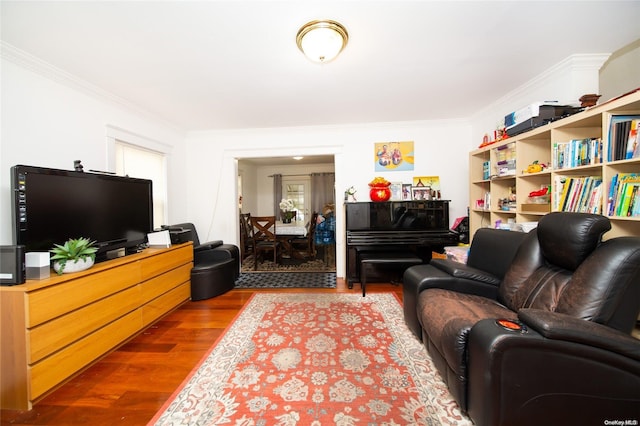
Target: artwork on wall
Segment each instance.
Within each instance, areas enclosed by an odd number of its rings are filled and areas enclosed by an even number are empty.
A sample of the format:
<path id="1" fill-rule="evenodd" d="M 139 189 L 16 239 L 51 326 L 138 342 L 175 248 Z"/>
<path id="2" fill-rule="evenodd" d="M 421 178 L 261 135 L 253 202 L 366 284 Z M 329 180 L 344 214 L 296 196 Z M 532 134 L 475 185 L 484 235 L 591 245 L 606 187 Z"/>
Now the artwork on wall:
<path id="1" fill-rule="evenodd" d="M 380 142 L 374 143 L 374 152 L 375 172 L 394 171 L 414 171 L 414 141 L 403 141 L 401 142 Z"/>
<path id="2" fill-rule="evenodd" d="M 413 178 L 413 187 L 423 187 L 427 186 L 435 190 L 440 190 L 440 181 L 439 176 L 418 176 Z"/>

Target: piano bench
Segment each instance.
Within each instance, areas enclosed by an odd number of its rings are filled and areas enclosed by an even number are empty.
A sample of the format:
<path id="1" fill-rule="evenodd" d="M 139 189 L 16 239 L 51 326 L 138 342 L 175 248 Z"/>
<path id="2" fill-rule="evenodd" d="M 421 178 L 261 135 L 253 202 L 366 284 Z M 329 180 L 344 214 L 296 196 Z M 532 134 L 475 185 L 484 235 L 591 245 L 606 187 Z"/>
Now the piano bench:
<path id="1" fill-rule="evenodd" d="M 360 254 L 360 279 L 363 298 L 366 294 L 366 289 L 367 275 L 377 267 L 382 266 L 393 266 L 396 268 L 402 268 L 403 270 L 411 266 L 422 264 L 424 262 L 421 258 L 410 252 L 368 252 Z"/>

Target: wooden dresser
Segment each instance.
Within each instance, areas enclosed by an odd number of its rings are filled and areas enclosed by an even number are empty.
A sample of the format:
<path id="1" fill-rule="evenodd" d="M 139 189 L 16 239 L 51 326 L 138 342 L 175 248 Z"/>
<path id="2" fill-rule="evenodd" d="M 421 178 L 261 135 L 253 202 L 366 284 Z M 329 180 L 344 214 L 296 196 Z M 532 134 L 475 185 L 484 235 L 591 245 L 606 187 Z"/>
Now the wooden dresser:
<path id="1" fill-rule="evenodd" d="M 52 270 L 52 277 L 44 280 L 30 280 L 21 285 L 0 287 L 0 326 L 1 338 L 0 361 L 0 406 L 4 409 L 31 409 L 33 403 L 99 358 L 120 345 L 158 319 L 190 298 L 190 272 L 193 265 L 193 251 L 191 242 L 164 249 L 147 249 L 140 253 L 99 263 L 86 271 L 58 276 Z"/>

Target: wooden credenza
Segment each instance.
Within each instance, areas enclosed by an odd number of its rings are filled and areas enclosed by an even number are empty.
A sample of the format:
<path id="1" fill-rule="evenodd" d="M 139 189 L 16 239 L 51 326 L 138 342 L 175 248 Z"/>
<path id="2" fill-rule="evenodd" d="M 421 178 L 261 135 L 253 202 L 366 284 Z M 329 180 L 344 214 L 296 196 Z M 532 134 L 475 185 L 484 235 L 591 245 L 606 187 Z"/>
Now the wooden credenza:
<path id="1" fill-rule="evenodd" d="M 33 403 L 99 358 L 120 345 L 158 319 L 190 298 L 190 272 L 193 265 L 193 251 L 191 242 L 164 249 L 147 249 L 140 253 L 96 264 L 86 271 L 58 276 L 53 272 L 49 279 L 28 281 L 21 285 L 0 287 L 0 324 L 1 340 L 0 359 L 1 409 L 31 409 Z"/>

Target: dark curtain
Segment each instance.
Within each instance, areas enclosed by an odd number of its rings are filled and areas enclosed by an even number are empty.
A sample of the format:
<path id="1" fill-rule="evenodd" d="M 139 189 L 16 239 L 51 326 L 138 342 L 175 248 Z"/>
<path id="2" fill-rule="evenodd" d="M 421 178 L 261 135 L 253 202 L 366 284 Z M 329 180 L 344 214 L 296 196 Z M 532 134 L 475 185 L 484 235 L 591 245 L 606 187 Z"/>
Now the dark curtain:
<path id="1" fill-rule="evenodd" d="M 279 204 L 282 199 L 282 174 L 273 174 L 273 182 L 274 188 L 273 186 L 274 200 L 274 214 L 278 220 L 282 220 L 281 216 L 280 218 L 281 212 L 279 206 Z"/>
<path id="2" fill-rule="evenodd" d="M 312 212 L 317 212 L 322 213 L 323 206 L 328 203 L 335 203 L 335 173 L 311 173 L 311 206 Z"/>

